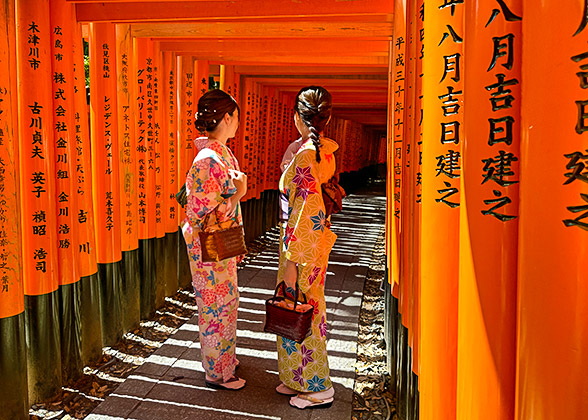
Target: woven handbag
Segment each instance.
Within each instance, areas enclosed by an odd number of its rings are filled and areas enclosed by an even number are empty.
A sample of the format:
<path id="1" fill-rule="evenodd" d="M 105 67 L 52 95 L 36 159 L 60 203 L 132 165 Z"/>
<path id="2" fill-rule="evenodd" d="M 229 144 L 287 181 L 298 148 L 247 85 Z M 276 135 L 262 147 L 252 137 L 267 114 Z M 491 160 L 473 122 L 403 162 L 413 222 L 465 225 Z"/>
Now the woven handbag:
<path id="1" fill-rule="evenodd" d="M 322 195 L 325 208 L 325 212 L 327 217 L 342 210 L 342 201 L 346 196 L 344 189 L 339 185 L 335 177 L 332 177 L 328 182 L 321 185 L 322 191 Z"/>
<path id="2" fill-rule="evenodd" d="M 311 327 L 314 309 L 312 305 L 308 304 L 304 293 L 300 293 L 305 301 L 298 303 L 299 289 L 297 282 L 295 292 L 294 301 L 285 297 L 285 282 L 280 282 L 275 289 L 274 296 L 266 301 L 266 316 L 264 330 L 266 332 L 273 333 L 294 341 L 300 344 L 307 337 L 311 334 Z M 281 287 L 283 296 L 278 296 L 278 292 Z"/>
<path id="3" fill-rule="evenodd" d="M 246 254 L 247 250 L 245 242 L 243 226 L 237 224 L 232 220 L 211 225 L 207 224 L 210 213 L 204 219 L 205 230 L 198 232 L 201 246 L 202 258 L 202 262 L 217 262 L 226 259 Z"/>

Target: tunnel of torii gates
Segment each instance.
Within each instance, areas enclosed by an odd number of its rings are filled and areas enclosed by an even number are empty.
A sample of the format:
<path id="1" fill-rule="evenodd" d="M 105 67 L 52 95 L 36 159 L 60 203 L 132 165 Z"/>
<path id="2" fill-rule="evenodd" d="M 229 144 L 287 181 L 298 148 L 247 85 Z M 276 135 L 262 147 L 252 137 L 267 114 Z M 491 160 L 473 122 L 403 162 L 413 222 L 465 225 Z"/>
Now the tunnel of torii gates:
<path id="1" fill-rule="evenodd" d="M 517 419 L 522 420 L 585 419 L 588 408 L 588 64 L 588 0 L 320 0 L 160 1 L 8 0 L 0 3 L 0 220 L 0 418 L 26 419 L 29 405 L 58 395 L 62 385 L 80 375 L 84 366 L 150 314 L 179 287 L 190 287 L 190 277 L 178 224 L 184 215 L 174 198 L 193 159 L 193 120 L 198 98 L 211 87 L 223 88 L 237 99 L 242 109 L 240 130 L 229 143 L 248 178 L 248 193 L 243 202 L 248 241 L 276 224 L 279 160 L 288 143 L 297 136 L 292 119 L 293 97 L 301 86 L 321 84 L 333 93 L 333 118 L 325 134 L 341 144 L 336 159 L 341 182 L 352 190 L 382 168 L 387 168 L 387 340 L 389 363 L 396 382 L 399 417 L 429 420 Z"/>

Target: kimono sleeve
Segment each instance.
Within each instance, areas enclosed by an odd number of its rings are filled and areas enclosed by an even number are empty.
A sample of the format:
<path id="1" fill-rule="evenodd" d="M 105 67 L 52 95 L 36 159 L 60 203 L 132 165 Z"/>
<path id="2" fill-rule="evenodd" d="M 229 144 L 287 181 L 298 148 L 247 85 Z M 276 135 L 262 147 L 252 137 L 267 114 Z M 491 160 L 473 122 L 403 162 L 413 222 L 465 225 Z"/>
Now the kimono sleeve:
<path id="1" fill-rule="evenodd" d="M 203 218 L 218 207 L 218 212 L 223 212 L 226 207 L 226 199 L 237 192 L 229 174 L 227 166 L 218 159 L 213 156 L 206 156 L 199 159 L 198 155 L 189 172 L 186 182 L 187 197 L 186 214 L 193 228 L 197 228 L 201 230 Z"/>
<path id="2" fill-rule="evenodd" d="M 305 151 L 296 155 L 293 165 L 287 170 L 294 171 L 293 176 L 288 186 L 289 194 L 289 209 L 290 215 L 285 229 L 284 246 L 287 259 L 299 264 L 312 264 L 318 266 L 327 265 L 328 257 L 337 236 L 327 227 L 327 218 L 325 213 L 318 173 L 318 165 L 315 160 L 313 151 Z"/>

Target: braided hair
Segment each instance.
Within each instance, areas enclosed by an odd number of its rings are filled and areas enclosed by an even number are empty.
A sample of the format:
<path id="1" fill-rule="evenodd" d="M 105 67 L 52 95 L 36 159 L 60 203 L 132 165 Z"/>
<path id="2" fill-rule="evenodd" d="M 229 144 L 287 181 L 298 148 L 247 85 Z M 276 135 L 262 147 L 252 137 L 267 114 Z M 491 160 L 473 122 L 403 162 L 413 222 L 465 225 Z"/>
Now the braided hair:
<path id="1" fill-rule="evenodd" d="M 214 89 L 205 93 L 198 101 L 198 109 L 195 118 L 195 127 L 200 133 L 209 132 L 213 132 L 227 113 L 232 117 L 236 108 L 238 112 L 240 112 L 238 104 L 232 96 L 225 92 L 219 89 Z"/>
<path id="2" fill-rule="evenodd" d="M 304 123 L 310 130 L 310 137 L 316 149 L 316 158 L 317 162 L 321 162 L 320 153 L 320 134 L 324 129 L 330 118 L 332 107 L 332 96 L 326 89 L 320 86 L 309 86 L 301 89 L 298 93 L 296 97 L 294 108 Z"/>

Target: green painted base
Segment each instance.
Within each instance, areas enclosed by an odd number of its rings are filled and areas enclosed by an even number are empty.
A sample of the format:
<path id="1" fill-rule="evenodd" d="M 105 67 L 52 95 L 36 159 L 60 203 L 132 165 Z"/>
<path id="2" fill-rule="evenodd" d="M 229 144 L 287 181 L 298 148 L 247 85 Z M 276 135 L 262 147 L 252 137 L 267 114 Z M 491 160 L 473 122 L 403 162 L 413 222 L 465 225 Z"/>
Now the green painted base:
<path id="1" fill-rule="evenodd" d="M 0 417 L 13 420 L 29 420 L 28 410 L 29 408 L 28 397 L 27 374 L 25 343 L 25 320 L 24 313 L 12 317 L 0 319 L 0 379 L 0 408 L 1 406 Z"/>
<path id="2" fill-rule="evenodd" d="M 100 318 L 102 329 L 102 346 L 112 346 L 121 338 L 123 330 L 122 325 L 122 297 L 123 291 L 122 286 L 123 282 L 122 273 L 122 266 L 121 261 L 105 264 L 98 264 L 99 284 L 99 298 L 101 314 Z"/>
<path id="3" fill-rule="evenodd" d="M 179 229 L 178 238 L 178 245 L 177 250 L 178 256 L 177 260 L 178 264 L 178 279 L 179 287 L 183 289 L 191 288 L 191 274 L 186 245 L 185 240 L 181 231 Z"/>
<path id="4" fill-rule="evenodd" d="M 155 261 L 155 244 L 154 239 L 147 239 L 143 240 L 139 240 L 139 256 L 140 278 L 140 311 L 141 319 L 148 319 L 155 311 L 156 284 Z"/>
<path id="5" fill-rule="evenodd" d="M 26 355 L 28 378 L 28 388 L 29 402 L 33 404 L 50 399 L 60 394 L 62 385 L 61 366 L 61 354 L 58 291 L 49 294 L 34 296 L 25 296 Z"/>
<path id="6" fill-rule="evenodd" d="M 160 238 L 153 238 L 149 240 L 153 243 L 154 254 L 155 280 L 155 309 L 159 308 L 164 305 L 165 299 L 165 260 L 167 256 L 165 254 L 165 236 Z"/>
<path id="7" fill-rule="evenodd" d="M 123 301 L 124 309 L 122 314 L 123 318 L 123 331 L 127 332 L 132 330 L 138 326 L 141 318 L 140 314 L 140 294 L 141 284 L 139 257 L 139 250 L 125 251 L 123 253 L 122 264 L 123 276 L 124 280 L 123 285 Z"/>
<path id="8" fill-rule="evenodd" d="M 178 245 L 178 231 L 173 233 L 167 233 L 164 242 L 164 270 L 163 268 L 165 283 L 165 296 L 172 296 L 178 291 L 178 251 L 177 253 Z"/>
<path id="9" fill-rule="evenodd" d="M 100 290 L 98 273 L 92 275 L 83 277 L 79 280 L 80 290 L 79 296 L 80 298 L 81 342 L 82 365 L 85 366 L 99 359 L 102 353 L 102 329 L 100 312 Z"/>
<path id="10" fill-rule="evenodd" d="M 79 282 L 60 286 L 58 290 L 60 322 L 61 354 L 62 376 L 64 383 L 77 380 L 81 375 L 83 366 L 81 344 L 81 301 L 80 297 L 81 289 Z"/>

